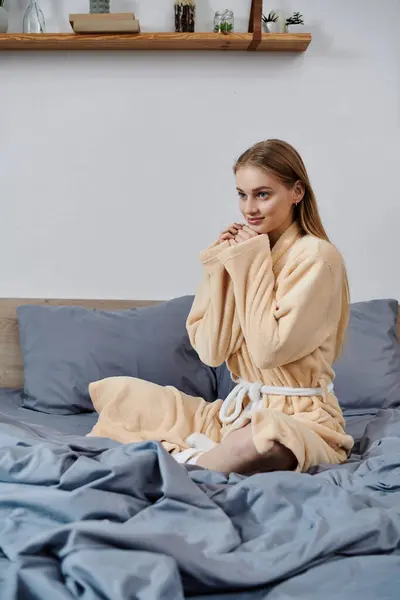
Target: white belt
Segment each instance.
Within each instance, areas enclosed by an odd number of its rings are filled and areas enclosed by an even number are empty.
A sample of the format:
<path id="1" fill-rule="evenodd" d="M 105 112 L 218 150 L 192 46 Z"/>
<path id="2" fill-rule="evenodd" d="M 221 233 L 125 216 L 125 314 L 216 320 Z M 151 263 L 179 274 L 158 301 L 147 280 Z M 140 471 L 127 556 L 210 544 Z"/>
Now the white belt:
<path id="1" fill-rule="evenodd" d="M 334 387 L 332 382 L 323 387 L 313 388 L 297 388 L 273 386 L 269 386 L 258 383 L 250 383 L 240 378 L 237 384 L 224 401 L 219 412 L 219 418 L 222 423 L 231 423 L 237 419 L 242 412 L 244 398 L 248 396 L 250 400 L 245 412 L 248 413 L 262 406 L 262 396 L 265 394 L 269 395 L 290 396 L 304 397 L 313 396 L 323 396 L 327 393 L 333 392 Z M 178 463 L 195 464 L 199 456 L 216 445 L 213 441 L 203 434 L 194 433 L 186 441 L 191 447 L 172 456 Z M 233 411 L 230 415 L 228 413 L 233 403 L 235 406 Z"/>
<path id="2" fill-rule="evenodd" d="M 327 393 L 331 393 L 334 389 L 332 381 L 326 387 L 310 388 L 297 388 L 273 386 L 269 386 L 258 383 L 250 383 L 240 378 L 237 384 L 224 401 L 219 412 L 219 418 L 222 423 L 231 423 L 237 419 L 242 412 L 243 406 L 243 402 L 246 396 L 250 397 L 250 402 L 246 408 L 246 413 L 257 409 L 262 405 L 262 395 L 295 396 L 301 397 L 314 396 L 323 396 Z M 234 410 L 229 414 L 233 404 Z"/>

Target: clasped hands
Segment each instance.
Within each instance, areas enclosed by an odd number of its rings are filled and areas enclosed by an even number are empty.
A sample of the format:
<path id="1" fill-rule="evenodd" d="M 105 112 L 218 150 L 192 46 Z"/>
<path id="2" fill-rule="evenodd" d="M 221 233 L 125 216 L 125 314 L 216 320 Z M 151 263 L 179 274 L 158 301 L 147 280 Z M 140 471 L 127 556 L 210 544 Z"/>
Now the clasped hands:
<path id="1" fill-rule="evenodd" d="M 217 242 L 221 243 L 228 240 L 230 246 L 234 246 L 238 244 L 242 243 L 250 239 L 258 236 L 259 234 L 247 225 L 238 223 L 234 223 L 222 231 Z"/>

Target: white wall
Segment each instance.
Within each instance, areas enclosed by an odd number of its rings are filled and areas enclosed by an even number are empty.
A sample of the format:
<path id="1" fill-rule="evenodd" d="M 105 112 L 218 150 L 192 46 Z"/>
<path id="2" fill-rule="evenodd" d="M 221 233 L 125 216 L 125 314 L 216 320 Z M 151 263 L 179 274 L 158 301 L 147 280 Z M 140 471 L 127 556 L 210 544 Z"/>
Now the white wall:
<path id="1" fill-rule="evenodd" d="M 400 298 L 400 191 L 400 127 L 399 123 L 400 3 L 396 0 L 297 0 L 272 3 L 272 7 L 303 11 L 315 39 L 305 55 L 226 53 L 0 53 L 0 189 L 1 207 L 0 234 L 0 296 L 152 298 L 166 298 L 195 291 L 200 273 L 196 255 L 238 214 L 231 167 L 236 156 L 250 144 L 266 137 L 280 137 L 294 144 L 303 154 L 316 190 L 327 229 L 347 260 L 354 300 L 388 296 Z M 168 30 L 172 24 L 171 0 L 114 0 L 113 11 L 133 9 L 141 19 L 143 30 Z M 86 0 L 42 0 L 50 31 L 68 31 L 68 13 L 88 10 Z M 198 0 L 199 30 L 210 26 L 214 10 L 226 5 L 234 9 L 239 29 L 245 30 L 250 0 Z M 17 31 L 27 0 L 8 0 L 13 9 L 11 29 Z"/>

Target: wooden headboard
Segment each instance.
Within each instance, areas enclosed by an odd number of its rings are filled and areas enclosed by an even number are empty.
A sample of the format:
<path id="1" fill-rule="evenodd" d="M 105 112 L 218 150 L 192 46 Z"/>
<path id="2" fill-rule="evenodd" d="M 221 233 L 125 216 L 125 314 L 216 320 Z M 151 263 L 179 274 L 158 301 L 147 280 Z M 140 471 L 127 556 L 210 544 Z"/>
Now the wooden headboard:
<path id="1" fill-rule="evenodd" d="M 130 301 L 108 300 L 82 300 L 60 299 L 0 299 L 0 388 L 19 388 L 23 386 L 23 363 L 20 348 L 18 326 L 16 314 L 16 310 L 17 306 L 29 304 L 37 305 L 60 306 L 80 306 L 89 308 L 109 310 L 120 310 L 157 304 L 157 301 Z M 397 324 L 397 333 L 400 342 L 400 309 Z"/>
<path id="2" fill-rule="evenodd" d="M 152 305 L 157 303 L 157 301 L 130 301 L 108 300 L 82 300 L 60 299 L 0 299 L 0 388 L 19 388 L 23 386 L 23 362 L 20 347 L 18 327 L 16 312 L 17 306 L 30 304 L 35 305 L 60 306 L 80 306 L 89 308 L 109 310 L 120 310 Z"/>

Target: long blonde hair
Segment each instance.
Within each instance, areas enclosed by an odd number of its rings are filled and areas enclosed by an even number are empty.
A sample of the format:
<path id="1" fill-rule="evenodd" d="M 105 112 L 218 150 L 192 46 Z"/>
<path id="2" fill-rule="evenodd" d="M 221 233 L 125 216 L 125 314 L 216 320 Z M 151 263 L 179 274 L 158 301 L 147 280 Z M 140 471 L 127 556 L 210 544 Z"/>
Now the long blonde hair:
<path id="1" fill-rule="evenodd" d="M 303 183 L 305 190 L 304 199 L 295 207 L 295 218 L 303 234 L 308 234 L 327 241 L 331 243 L 321 220 L 315 195 L 304 163 L 300 155 L 289 143 L 276 139 L 271 139 L 256 144 L 243 153 L 239 158 L 234 166 L 235 174 L 239 168 L 248 165 L 260 168 L 275 176 L 285 185 L 291 188 L 299 181 Z M 350 293 L 348 279 L 344 262 L 343 264 L 343 280 L 341 314 L 338 326 L 336 349 L 336 357 L 342 352 L 349 317 Z"/>

